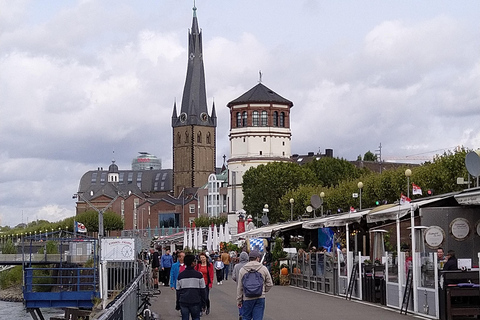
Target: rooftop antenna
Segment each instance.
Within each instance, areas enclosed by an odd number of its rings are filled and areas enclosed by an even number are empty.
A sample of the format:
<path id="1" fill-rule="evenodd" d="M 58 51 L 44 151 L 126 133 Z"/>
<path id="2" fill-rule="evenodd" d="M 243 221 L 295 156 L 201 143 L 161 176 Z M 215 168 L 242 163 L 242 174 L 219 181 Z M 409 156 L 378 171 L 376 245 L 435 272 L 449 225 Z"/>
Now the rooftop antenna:
<path id="1" fill-rule="evenodd" d="M 259 83 L 262 83 L 262 73 L 260 69 L 259 72 Z"/>

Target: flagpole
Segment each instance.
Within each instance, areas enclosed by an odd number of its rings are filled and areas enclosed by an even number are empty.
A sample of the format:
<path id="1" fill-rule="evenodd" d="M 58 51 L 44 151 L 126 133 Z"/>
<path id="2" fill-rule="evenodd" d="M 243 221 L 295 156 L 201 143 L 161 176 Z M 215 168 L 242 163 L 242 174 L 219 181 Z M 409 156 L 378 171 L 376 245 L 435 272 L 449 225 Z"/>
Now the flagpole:
<path id="1" fill-rule="evenodd" d="M 77 223 L 74 219 L 74 227 L 73 225 L 74 233 L 74 238 L 78 237 L 77 236 Z"/>

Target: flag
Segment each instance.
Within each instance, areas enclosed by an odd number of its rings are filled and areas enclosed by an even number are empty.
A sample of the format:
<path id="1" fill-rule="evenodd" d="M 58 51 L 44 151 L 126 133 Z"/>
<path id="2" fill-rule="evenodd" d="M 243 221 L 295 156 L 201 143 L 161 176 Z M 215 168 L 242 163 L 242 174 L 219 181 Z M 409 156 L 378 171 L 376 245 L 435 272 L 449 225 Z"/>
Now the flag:
<path id="1" fill-rule="evenodd" d="M 352 213 L 356 212 L 356 210 L 352 205 L 350 208 L 350 212 Z"/>
<path id="2" fill-rule="evenodd" d="M 400 204 L 404 204 L 412 202 L 411 201 L 411 199 L 404 195 L 403 194 L 402 192 L 400 199 Z"/>
<path id="3" fill-rule="evenodd" d="M 416 184 L 412 183 L 412 190 L 413 190 L 412 194 L 415 195 L 422 195 L 422 189 L 418 186 Z"/>
<path id="4" fill-rule="evenodd" d="M 74 224 L 75 232 L 82 233 L 86 233 L 87 231 L 87 230 L 84 224 L 80 222 L 75 221 Z"/>

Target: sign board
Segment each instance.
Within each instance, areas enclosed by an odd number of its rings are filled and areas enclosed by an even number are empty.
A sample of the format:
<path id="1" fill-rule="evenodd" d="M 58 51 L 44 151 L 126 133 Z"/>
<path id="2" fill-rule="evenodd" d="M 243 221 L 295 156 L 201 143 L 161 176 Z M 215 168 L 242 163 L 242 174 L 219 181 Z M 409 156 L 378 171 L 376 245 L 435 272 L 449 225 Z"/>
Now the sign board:
<path id="1" fill-rule="evenodd" d="M 101 259 L 108 261 L 135 261 L 135 242 L 133 238 L 102 238 L 101 241 Z"/>
<path id="2" fill-rule="evenodd" d="M 450 224 L 450 232 L 455 239 L 459 241 L 465 240 L 469 234 L 470 232 L 470 226 L 468 220 L 463 218 L 455 218 Z"/>
<path id="3" fill-rule="evenodd" d="M 437 226 L 431 226 L 425 230 L 424 236 L 427 246 L 431 248 L 432 249 L 436 249 L 441 246 L 445 238 L 445 233 L 443 229 L 441 227 Z"/>

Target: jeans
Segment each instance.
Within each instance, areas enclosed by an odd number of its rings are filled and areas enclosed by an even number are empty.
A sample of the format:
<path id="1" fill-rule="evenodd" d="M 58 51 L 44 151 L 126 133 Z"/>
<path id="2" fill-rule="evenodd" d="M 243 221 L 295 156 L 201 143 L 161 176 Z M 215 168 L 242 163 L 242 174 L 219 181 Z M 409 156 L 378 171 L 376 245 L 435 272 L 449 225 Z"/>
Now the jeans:
<path id="1" fill-rule="evenodd" d="M 216 274 L 217 282 L 223 281 L 223 269 L 218 269 L 220 270 L 216 270 Z"/>
<path id="2" fill-rule="evenodd" d="M 201 307 L 199 304 L 193 305 L 183 304 L 185 305 L 180 305 L 182 320 L 189 320 L 190 318 L 189 316 L 191 315 L 192 316 L 192 320 L 200 320 L 200 317 Z"/>
<path id="3" fill-rule="evenodd" d="M 265 305 L 265 298 L 259 298 L 257 299 L 249 300 L 245 300 L 243 301 L 242 310 L 242 320 L 263 320 Z"/>
<path id="4" fill-rule="evenodd" d="M 229 269 L 229 265 L 225 264 L 224 269 L 224 276 L 225 280 L 228 280 Z"/>
<path id="5" fill-rule="evenodd" d="M 209 293 L 210 289 L 208 285 L 205 288 L 206 305 L 205 307 L 208 309 L 210 309 L 210 304 Z"/>

